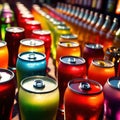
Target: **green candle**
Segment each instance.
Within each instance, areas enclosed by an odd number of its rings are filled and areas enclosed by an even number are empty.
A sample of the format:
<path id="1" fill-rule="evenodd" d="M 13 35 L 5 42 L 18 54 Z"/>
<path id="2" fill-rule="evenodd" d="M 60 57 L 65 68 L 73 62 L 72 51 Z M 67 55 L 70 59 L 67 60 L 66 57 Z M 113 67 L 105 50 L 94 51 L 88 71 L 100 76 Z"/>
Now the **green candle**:
<path id="1" fill-rule="evenodd" d="M 57 111 L 58 107 L 59 99 L 59 95 L 58 86 L 56 81 L 48 77 L 42 76 L 31 76 L 33 77 L 28 77 L 23 80 L 22 79 L 21 86 L 19 92 L 19 103 L 21 119 L 24 120 L 56 120 Z"/>

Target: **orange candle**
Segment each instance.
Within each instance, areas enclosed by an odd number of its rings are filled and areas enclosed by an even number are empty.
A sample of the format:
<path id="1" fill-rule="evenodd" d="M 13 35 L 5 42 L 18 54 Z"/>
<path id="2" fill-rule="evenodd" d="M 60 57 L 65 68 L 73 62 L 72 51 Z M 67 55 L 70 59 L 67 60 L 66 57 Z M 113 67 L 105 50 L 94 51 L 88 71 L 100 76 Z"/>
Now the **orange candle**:
<path id="1" fill-rule="evenodd" d="M 7 42 L 3 41 L 0 41 L 0 68 L 8 68 L 8 56 L 9 54 L 8 53 Z"/>
<path id="2" fill-rule="evenodd" d="M 28 51 L 33 51 L 38 52 L 45 53 L 45 50 L 44 41 L 37 39 L 29 38 L 25 38 L 27 39 L 23 39 L 20 41 L 19 52 L 20 53 Z"/>
<path id="3" fill-rule="evenodd" d="M 108 78 L 115 76 L 115 72 L 114 63 L 110 61 L 106 60 L 108 61 L 104 60 L 99 60 L 95 59 L 97 60 L 93 60 L 88 69 L 88 78 L 99 82 L 103 87 L 106 82 Z"/>
<path id="4" fill-rule="evenodd" d="M 64 97 L 65 112 L 64 115 L 65 120 L 102 120 L 102 115 L 103 117 L 102 111 L 103 113 L 104 97 L 103 90 L 101 85 L 97 82 L 92 80 L 80 78 L 76 78 L 71 80 L 68 82 L 68 85 L 65 92 Z"/>
<path id="5" fill-rule="evenodd" d="M 68 56 L 69 55 L 79 57 L 81 56 L 81 52 L 79 43 L 74 42 L 70 41 L 65 41 L 67 42 L 59 42 L 57 47 L 56 54 L 56 66 L 58 69 L 59 58 L 63 56 Z"/>

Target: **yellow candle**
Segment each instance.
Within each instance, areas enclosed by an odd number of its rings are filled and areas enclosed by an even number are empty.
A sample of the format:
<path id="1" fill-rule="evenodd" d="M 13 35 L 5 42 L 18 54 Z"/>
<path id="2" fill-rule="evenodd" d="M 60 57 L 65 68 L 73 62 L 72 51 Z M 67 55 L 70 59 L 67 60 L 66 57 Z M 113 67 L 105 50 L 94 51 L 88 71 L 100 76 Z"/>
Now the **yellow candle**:
<path id="1" fill-rule="evenodd" d="M 0 68 L 8 68 L 8 53 L 7 42 L 4 41 L 0 41 Z"/>

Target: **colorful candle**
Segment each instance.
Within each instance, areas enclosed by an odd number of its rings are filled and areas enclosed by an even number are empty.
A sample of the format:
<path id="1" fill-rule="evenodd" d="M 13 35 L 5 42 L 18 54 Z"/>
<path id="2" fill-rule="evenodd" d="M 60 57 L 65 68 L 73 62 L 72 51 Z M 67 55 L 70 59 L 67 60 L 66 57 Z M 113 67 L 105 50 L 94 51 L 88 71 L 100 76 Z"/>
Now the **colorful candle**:
<path id="1" fill-rule="evenodd" d="M 93 59 L 103 59 L 104 57 L 104 55 L 103 46 L 100 44 L 88 43 L 87 42 L 83 48 L 83 54 L 82 54 L 85 59 L 87 63 L 87 68 L 88 68 Z"/>
<path id="2" fill-rule="evenodd" d="M 32 33 L 32 38 L 37 38 L 35 39 L 43 40 L 45 44 L 45 51 L 47 64 L 48 66 L 48 61 L 50 57 L 51 45 L 51 32 L 48 30 L 42 30 L 38 29 L 40 30 L 33 30 Z"/>
<path id="3" fill-rule="evenodd" d="M 114 63 L 110 61 L 106 60 L 99 60 L 95 59 L 97 60 L 93 60 L 88 69 L 88 78 L 99 82 L 103 87 L 106 82 L 108 78 L 115 76 L 115 74 Z"/>
<path id="4" fill-rule="evenodd" d="M 27 39 L 23 39 L 20 41 L 20 45 L 19 48 L 18 53 L 20 53 L 28 51 L 33 51 L 34 53 L 34 51 L 38 52 L 45 53 L 45 48 L 44 41 L 37 39 L 29 38 L 25 38 Z"/>
<path id="5" fill-rule="evenodd" d="M 21 80 L 25 78 L 26 77 L 32 76 L 35 75 L 41 75 L 45 76 L 46 74 L 46 58 L 45 54 L 38 52 L 34 52 L 28 51 L 30 52 L 23 52 L 19 54 L 18 55 L 17 61 L 16 64 L 16 68 L 17 84 L 19 89 Z"/>
<path id="6" fill-rule="evenodd" d="M 7 42 L 3 41 L 0 41 L 0 68 L 6 68 L 7 70 L 8 66 L 8 60 L 9 54 L 8 53 Z"/>
<path id="7" fill-rule="evenodd" d="M 18 55 L 18 51 L 20 43 L 20 40 L 25 38 L 24 32 L 24 28 L 18 27 L 9 27 L 6 29 L 6 33 L 5 40 L 7 43 L 8 50 L 9 54 L 9 61 L 8 65 L 10 69 L 16 69 L 16 62 Z"/>
<path id="8" fill-rule="evenodd" d="M 20 115 L 22 120 L 56 120 L 57 111 L 59 102 L 59 94 L 58 85 L 56 81 L 56 80 L 53 79 L 46 76 L 31 76 L 33 77 L 28 77 L 22 80 L 18 96 L 19 98 Z"/>
<path id="9" fill-rule="evenodd" d="M 67 85 L 70 80 L 76 78 L 85 78 L 86 76 L 87 71 L 86 67 L 86 63 L 85 59 L 81 57 L 69 56 L 63 56 L 65 57 L 61 57 L 60 60 L 58 67 L 58 85 L 60 92 L 60 99 L 59 110 L 63 112 L 64 112 L 64 103 L 63 101 L 65 89 L 67 88 Z"/>
<path id="10" fill-rule="evenodd" d="M 24 25 L 25 29 L 25 34 L 26 38 L 30 38 L 33 30 L 40 29 L 42 30 L 41 23 L 39 21 L 35 20 L 29 20 L 28 22 L 27 20 L 25 27 Z"/>
<path id="11" fill-rule="evenodd" d="M 103 90 L 105 98 L 104 103 L 104 109 L 105 107 L 104 111 L 105 119 L 110 120 L 119 120 L 120 118 L 120 77 L 110 77 L 107 81 L 105 85 L 104 84 L 104 88 Z"/>
<path id="12" fill-rule="evenodd" d="M 14 103 L 15 91 L 16 86 L 15 82 L 16 84 L 14 77 L 14 73 L 11 71 L 7 69 L 4 69 L 0 68 L 0 119 L 3 120 L 12 120 L 13 108 Z"/>
<path id="13" fill-rule="evenodd" d="M 68 55 L 80 57 L 81 56 L 81 52 L 80 48 L 79 43 L 74 42 L 70 41 L 65 41 L 67 42 L 59 42 L 57 47 L 56 54 L 56 67 L 58 68 L 59 61 L 60 57 L 64 56 L 68 56 Z"/>
<path id="14" fill-rule="evenodd" d="M 102 115 L 104 103 L 104 98 L 102 86 L 97 82 L 92 80 L 80 78 L 77 78 L 72 80 L 68 83 L 68 87 L 66 89 L 64 97 L 65 111 L 65 120 L 98 120 L 103 118 L 103 113 Z"/>
<path id="15" fill-rule="evenodd" d="M 26 14 L 24 14 L 22 15 L 20 20 L 19 23 L 19 27 L 23 27 L 23 29 L 26 25 L 26 22 L 30 20 L 34 20 L 34 16 L 30 13 Z"/>
<path id="16" fill-rule="evenodd" d="M 60 36 L 63 35 L 67 34 L 71 34 L 70 29 L 71 28 L 65 25 L 58 25 L 55 30 L 55 33 L 54 33 L 56 36 L 55 40 L 54 38 L 53 41 L 54 39 L 53 44 L 53 50 L 54 48 L 53 53 L 53 58 L 56 59 L 56 56 L 57 52 L 56 54 L 57 47 L 59 43 Z"/>
<path id="17" fill-rule="evenodd" d="M 109 60 L 113 62 L 114 63 L 115 71 L 115 75 L 118 76 L 120 75 L 118 75 L 119 73 L 118 72 L 120 59 L 120 48 L 118 47 L 109 47 L 111 48 L 107 48 L 107 50 L 105 52 L 104 58 L 105 60 Z"/>

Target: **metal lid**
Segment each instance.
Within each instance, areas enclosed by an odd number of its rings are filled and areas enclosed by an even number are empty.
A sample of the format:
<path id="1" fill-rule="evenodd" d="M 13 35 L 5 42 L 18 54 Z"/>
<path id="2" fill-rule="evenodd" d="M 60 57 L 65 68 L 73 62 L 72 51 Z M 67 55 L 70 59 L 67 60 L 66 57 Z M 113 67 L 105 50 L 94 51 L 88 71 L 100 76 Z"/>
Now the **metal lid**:
<path id="1" fill-rule="evenodd" d="M 54 22 L 53 20 L 53 25 L 57 26 L 58 25 L 65 25 L 65 23 L 57 20 L 55 20 Z"/>
<path id="2" fill-rule="evenodd" d="M 46 15 L 45 17 L 48 19 L 51 19 L 51 16 L 47 14 Z"/>
<path id="3" fill-rule="evenodd" d="M 39 46 L 44 45 L 44 41 L 42 40 L 37 39 L 33 38 L 26 38 L 24 39 L 23 39 L 19 42 L 22 44 L 28 46 Z"/>
<path id="4" fill-rule="evenodd" d="M 85 63 L 86 62 L 84 58 L 80 57 L 70 56 L 62 56 L 64 57 L 60 57 L 60 61 L 63 63 L 70 65 L 80 65 Z"/>
<path id="5" fill-rule="evenodd" d="M 106 60 L 94 59 L 92 62 L 92 64 L 99 67 L 108 68 L 114 67 L 114 63 L 112 61 Z"/>
<path id="6" fill-rule="evenodd" d="M 4 41 L 0 41 L 0 47 L 3 47 L 7 45 L 7 42 Z"/>
<path id="7" fill-rule="evenodd" d="M 30 92 L 38 94 L 42 94 L 51 92 L 57 89 L 58 88 L 58 84 L 57 84 L 56 80 L 53 79 L 49 77 L 45 76 L 29 76 L 31 77 L 27 77 L 22 80 L 20 85 L 21 85 L 22 88 L 27 91 Z"/>
<path id="8" fill-rule="evenodd" d="M 24 28 L 20 27 L 10 27 L 6 28 L 6 31 L 14 33 L 20 33 L 25 31 Z"/>
<path id="9" fill-rule="evenodd" d="M 84 95 L 92 95 L 101 93 L 103 90 L 103 88 L 101 84 L 93 80 L 86 79 L 82 78 L 78 78 L 74 79 L 70 81 L 69 81 L 68 85 L 69 89 L 76 93 Z"/>
<path id="10" fill-rule="evenodd" d="M 79 43 L 70 41 L 65 41 L 67 42 L 61 42 L 57 43 L 61 46 L 66 47 L 78 47 L 79 45 Z"/>
<path id="11" fill-rule="evenodd" d="M 39 35 L 50 35 L 52 33 L 48 30 L 33 30 L 33 33 Z"/>
<path id="12" fill-rule="evenodd" d="M 49 17 L 49 20 L 52 24 L 55 20 L 56 22 L 56 19 L 51 17 L 50 19 Z"/>
<path id="13" fill-rule="evenodd" d="M 18 53 L 18 58 L 26 61 L 31 61 L 29 62 L 34 61 L 32 62 L 37 61 L 44 60 L 46 57 L 46 55 L 42 53 L 38 52 L 33 52 L 29 51 L 31 52 L 23 52 L 19 54 Z"/>
<path id="14" fill-rule="evenodd" d="M 100 44 L 90 43 L 88 43 L 84 45 L 88 48 L 95 49 L 102 49 L 104 47 Z"/>
<path id="15" fill-rule="evenodd" d="M 109 81 L 107 81 L 110 86 L 116 89 L 120 90 L 120 77 L 112 77 L 107 80 Z"/>
<path id="16" fill-rule="evenodd" d="M 60 21 L 54 20 L 53 23 L 53 25 L 60 25 Z"/>
<path id="17" fill-rule="evenodd" d="M 21 15 L 30 14 L 30 11 L 26 9 L 23 11 L 24 10 L 19 11 Z"/>
<path id="18" fill-rule="evenodd" d="M 67 34 L 59 36 L 64 39 L 77 39 L 79 37 L 75 34 Z"/>
<path id="19" fill-rule="evenodd" d="M 31 13 L 29 14 L 24 14 L 23 13 L 22 18 L 34 18 L 34 17 Z"/>
<path id="20" fill-rule="evenodd" d="M 70 30 L 70 27 L 61 25 L 60 25 L 56 27 L 58 28 L 56 29 L 61 30 Z"/>
<path id="21" fill-rule="evenodd" d="M 14 74 L 11 70 L 5 69 L 0 68 L 0 84 L 3 83 L 4 83 L 13 79 L 14 78 Z"/>
<path id="22" fill-rule="evenodd" d="M 40 22 L 36 20 L 30 20 L 25 23 L 27 24 L 29 24 L 32 25 L 30 24 L 35 25 L 40 25 Z"/>

